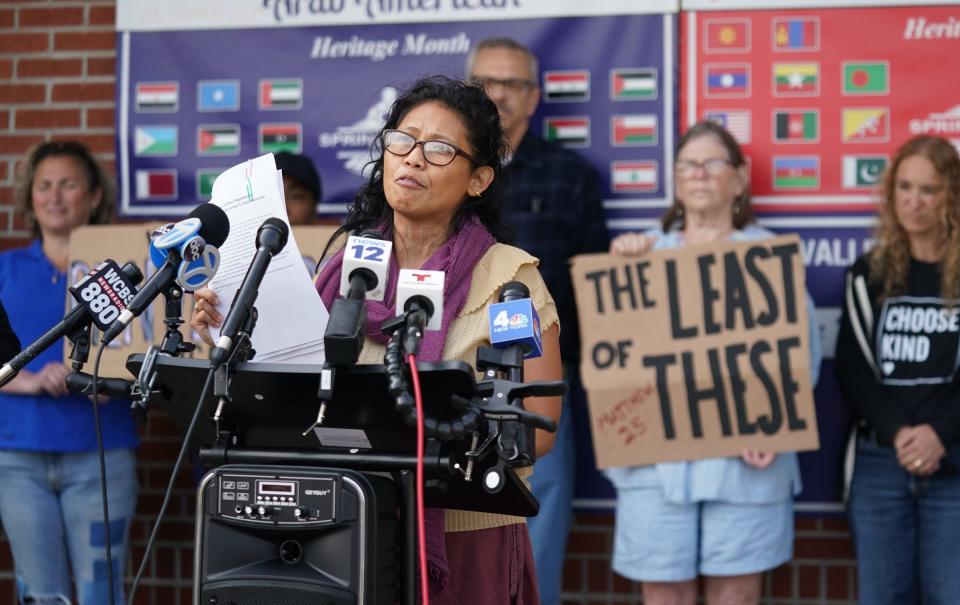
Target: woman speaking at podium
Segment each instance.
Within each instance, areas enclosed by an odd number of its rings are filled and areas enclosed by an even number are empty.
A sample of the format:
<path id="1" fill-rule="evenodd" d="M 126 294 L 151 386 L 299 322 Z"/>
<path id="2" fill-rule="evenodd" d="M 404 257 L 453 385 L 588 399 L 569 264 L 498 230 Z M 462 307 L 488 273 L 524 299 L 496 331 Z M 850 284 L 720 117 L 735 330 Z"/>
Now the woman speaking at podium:
<path id="1" fill-rule="evenodd" d="M 366 340 L 358 363 L 382 364 L 386 339 L 380 335 L 379 323 L 395 315 L 393 294 L 399 268 L 445 271 L 441 347 L 424 344 L 419 357 L 424 361 L 459 360 L 474 365 L 477 348 L 488 343 L 487 306 L 496 302 L 500 287 L 511 280 L 527 284 L 542 325 L 543 357 L 526 361 L 524 371 L 527 380 L 561 380 L 557 309 L 537 269 L 537 258 L 502 243 L 508 236 L 499 211 L 501 163 L 506 151 L 498 110 L 481 88 L 439 77 L 419 81 L 394 103 L 379 137 L 368 181 L 358 192 L 344 225 L 333 235 L 328 249 L 342 246 L 343 235 L 375 228 L 394 244 L 385 303 L 367 301 Z M 524 518 L 496 514 L 428 509 L 426 526 L 431 603 L 488 604 L 539 603 L 533 561 Z M 329 308 L 339 289 L 342 250 L 327 261 L 317 280 L 317 288 Z M 209 289 L 197 292 L 200 309 L 193 316 L 193 326 L 204 336 L 208 325 L 218 325 L 223 318 L 214 310 L 215 296 Z M 561 397 L 531 398 L 524 403 L 530 411 L 559 420 Z M 537 457 L 552 447 L 553 434 L 537 431 Z"/>

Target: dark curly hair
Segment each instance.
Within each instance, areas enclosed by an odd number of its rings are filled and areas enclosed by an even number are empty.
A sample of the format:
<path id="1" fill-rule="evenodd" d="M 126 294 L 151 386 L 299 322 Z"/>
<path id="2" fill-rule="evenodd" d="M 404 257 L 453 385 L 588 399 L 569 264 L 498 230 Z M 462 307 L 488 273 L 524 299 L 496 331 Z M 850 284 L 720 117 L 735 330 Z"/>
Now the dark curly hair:
<path id="1" fill-rule="evenodd" d="M 411 110 L 425 102 L 436 102 L 459 114 L 467 132 L 470 148 L 469 152 L 476 160 L 476 165 L 491 167 L 494 175 L 492 182 L 479 197 L 466 197 L 454 216 L 452 228 L 456 233 L 470 216 L 476 216 L 497 241 L 508 242 L 511 238 L 511 233 L 500 213 L 502 162 L 507 150 L 498 110 L 482 88 L 441 76 L 433 76 L 419 80 L 395 101 L 391 108 L 385 124 L 372 145 L 374 159 L 367 165 L 370 175 L 366 183 L 362 186 L 348 210 L 345 223 L 332 235 L 324 250 L 323 257 L 337 239 L 346 233 L 358 233 L 366 229 L 376 228 L 386 222 L 388 231 L 392 231 L 393 213 L 385 198 L 383 178 L 384 161 L 382 143 L 383 130 L 395 129 Z"/>

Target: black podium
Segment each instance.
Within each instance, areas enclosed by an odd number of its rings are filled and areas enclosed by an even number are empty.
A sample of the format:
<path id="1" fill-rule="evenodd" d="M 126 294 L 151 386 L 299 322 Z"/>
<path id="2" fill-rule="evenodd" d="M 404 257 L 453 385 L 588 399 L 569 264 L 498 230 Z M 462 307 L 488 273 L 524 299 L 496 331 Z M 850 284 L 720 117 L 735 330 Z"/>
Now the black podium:
<path id="1" fill-rule="evenodd" d="M 219 403 L 213 395 L 206 397 L 190 446 L 199 453 L 206 468 L 228 464 L 276 464 L 346 468 L 359 471 L 387 472 L 414 469 L 416 429 L 407 426 L 387 393 L 383 365 L 364 365 L 338 370 L 333 400 L 328 404 L 320 432 L 328 434 L 324 444 L 315 431 L 302 435 L 316 420 L 319 404 L 317 397 L 320 384 L 319 366 L 300 364 L 247 363 L 237 364 L 231 379 L 230 391 L 232 400 L 222 408 L 219 434 L 212 420 Z M 427 493 L 427 506 L 525 516 L 537 515 L 539 504 L 512 468 L 506 467 L 504 488 L 493 494 L 484 489 L 478 480 L 464 481 L 462 470 L 454 466 L 472 444 L 457 441 L 428 445 L 425 463 L 426 478 L 443 480 L 447 485 Z M 209 362 L 173 357 L 158 357 L 158 373 L 154 387 L 177 428 L 184 434 L 192 417 L 209 368 Z M 473 371 L 465 362 L 419 363 L 425 414 L 444 421 L 457 416 L 449 401 L 454 394 L 469 399 L 476 389 Z M 499 460 L 492 450 L 486 458 L 477 459 L 471 476 L 478 478 Z M 136 354 L 129 357 L 127 367 L 134 375 L 138 374 L 144 355 Z"/>
<path id="2" fill-rule="evenodd" d="M 402 553 L 411 552 L 415 533 L 413 502 L 416 429 L 407 425 L 389 395 L 383 365 L 340 367 L 322 424 L 311 430 L 318 416 L 321 377 L 319 365 L 239 363 L 229 372 L 229 401 L 222 401 L 209 390 L 189 444 L 210 471 L 198 490 L 195 572 L 195 601 L 249 603 L 392 603 L 402 589 L 401 602 L 412 602 L 413 558 Z M 427 506 L 527 516 L 536 515 L 539 505 L 515 471 L 490 447 L 465 469 L 462 462 L 478 443 L 466 440 L 428 441 L 424 464 Z M 186 433 L 209 372 L 209 362 L 171 357 L 158 357 L 152 402 L 161 401 L 182 434 Z M 477 393 L 473 370 L 462 362 L 418 363 L 426 417 L 451 421 L 459 415 L 450 400 L 455 396 L 468 400 Z M 491 492 L 479 480 L 494 465 L 503 472 L 503 486 Z M 131 355 L 126 367 L 137 376 L 145 356 Z M 353 569 L 334 572 L 330 566 L 347 562 Z"/>

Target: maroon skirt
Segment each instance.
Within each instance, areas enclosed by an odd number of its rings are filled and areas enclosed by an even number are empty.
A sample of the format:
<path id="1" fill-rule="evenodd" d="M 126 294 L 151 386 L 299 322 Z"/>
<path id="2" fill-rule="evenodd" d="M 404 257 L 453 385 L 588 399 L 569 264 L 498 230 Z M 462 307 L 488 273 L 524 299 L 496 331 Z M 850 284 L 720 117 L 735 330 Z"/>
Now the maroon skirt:
<path id="1" fill-rule="evenodd" d="M 539 605 L 540 601 L 532 552 L 526 524 L 520 523 L 482 530 L 461 532 L 449 532 L 445 534 L 447 559 L 450 575 L 446 590 L 440 595 L 431 597 L 431 605 Z"/>

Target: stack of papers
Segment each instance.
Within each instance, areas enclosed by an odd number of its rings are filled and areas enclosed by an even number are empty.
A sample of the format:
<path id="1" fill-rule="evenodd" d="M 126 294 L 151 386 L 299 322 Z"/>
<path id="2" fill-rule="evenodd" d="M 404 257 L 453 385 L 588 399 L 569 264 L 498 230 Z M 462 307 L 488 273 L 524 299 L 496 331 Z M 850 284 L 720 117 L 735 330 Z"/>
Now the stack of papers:
<path id="1" fill-rule="evenodd" d="M 291 230 L 287 244 L 281 252 L 273 257 L 259 290 L 255 305 L 258 312 L 258 319 L 252 334 L 252 345 L 256 353 L 253 361 L 322 364 L 324 360 L 323 337 L 329 315 L 318 294 Z M 216 275 L 209 285 L 217 294 L 220 301 L 217 309 L 225 318 L 256 251 L 256 236 L 259 228 L 268 217 L 279 218 L 289 225 L 285 207 L 282 178 L 271 153 L 232 167 L 220 174 L 213 184 L 211 201 L 225 211 L 230 221 L 229 235 L 220 249 L 221 263 Z M 219 330 L 211 328 L 211 333 L 215 341 L 219 336 Z"/>

